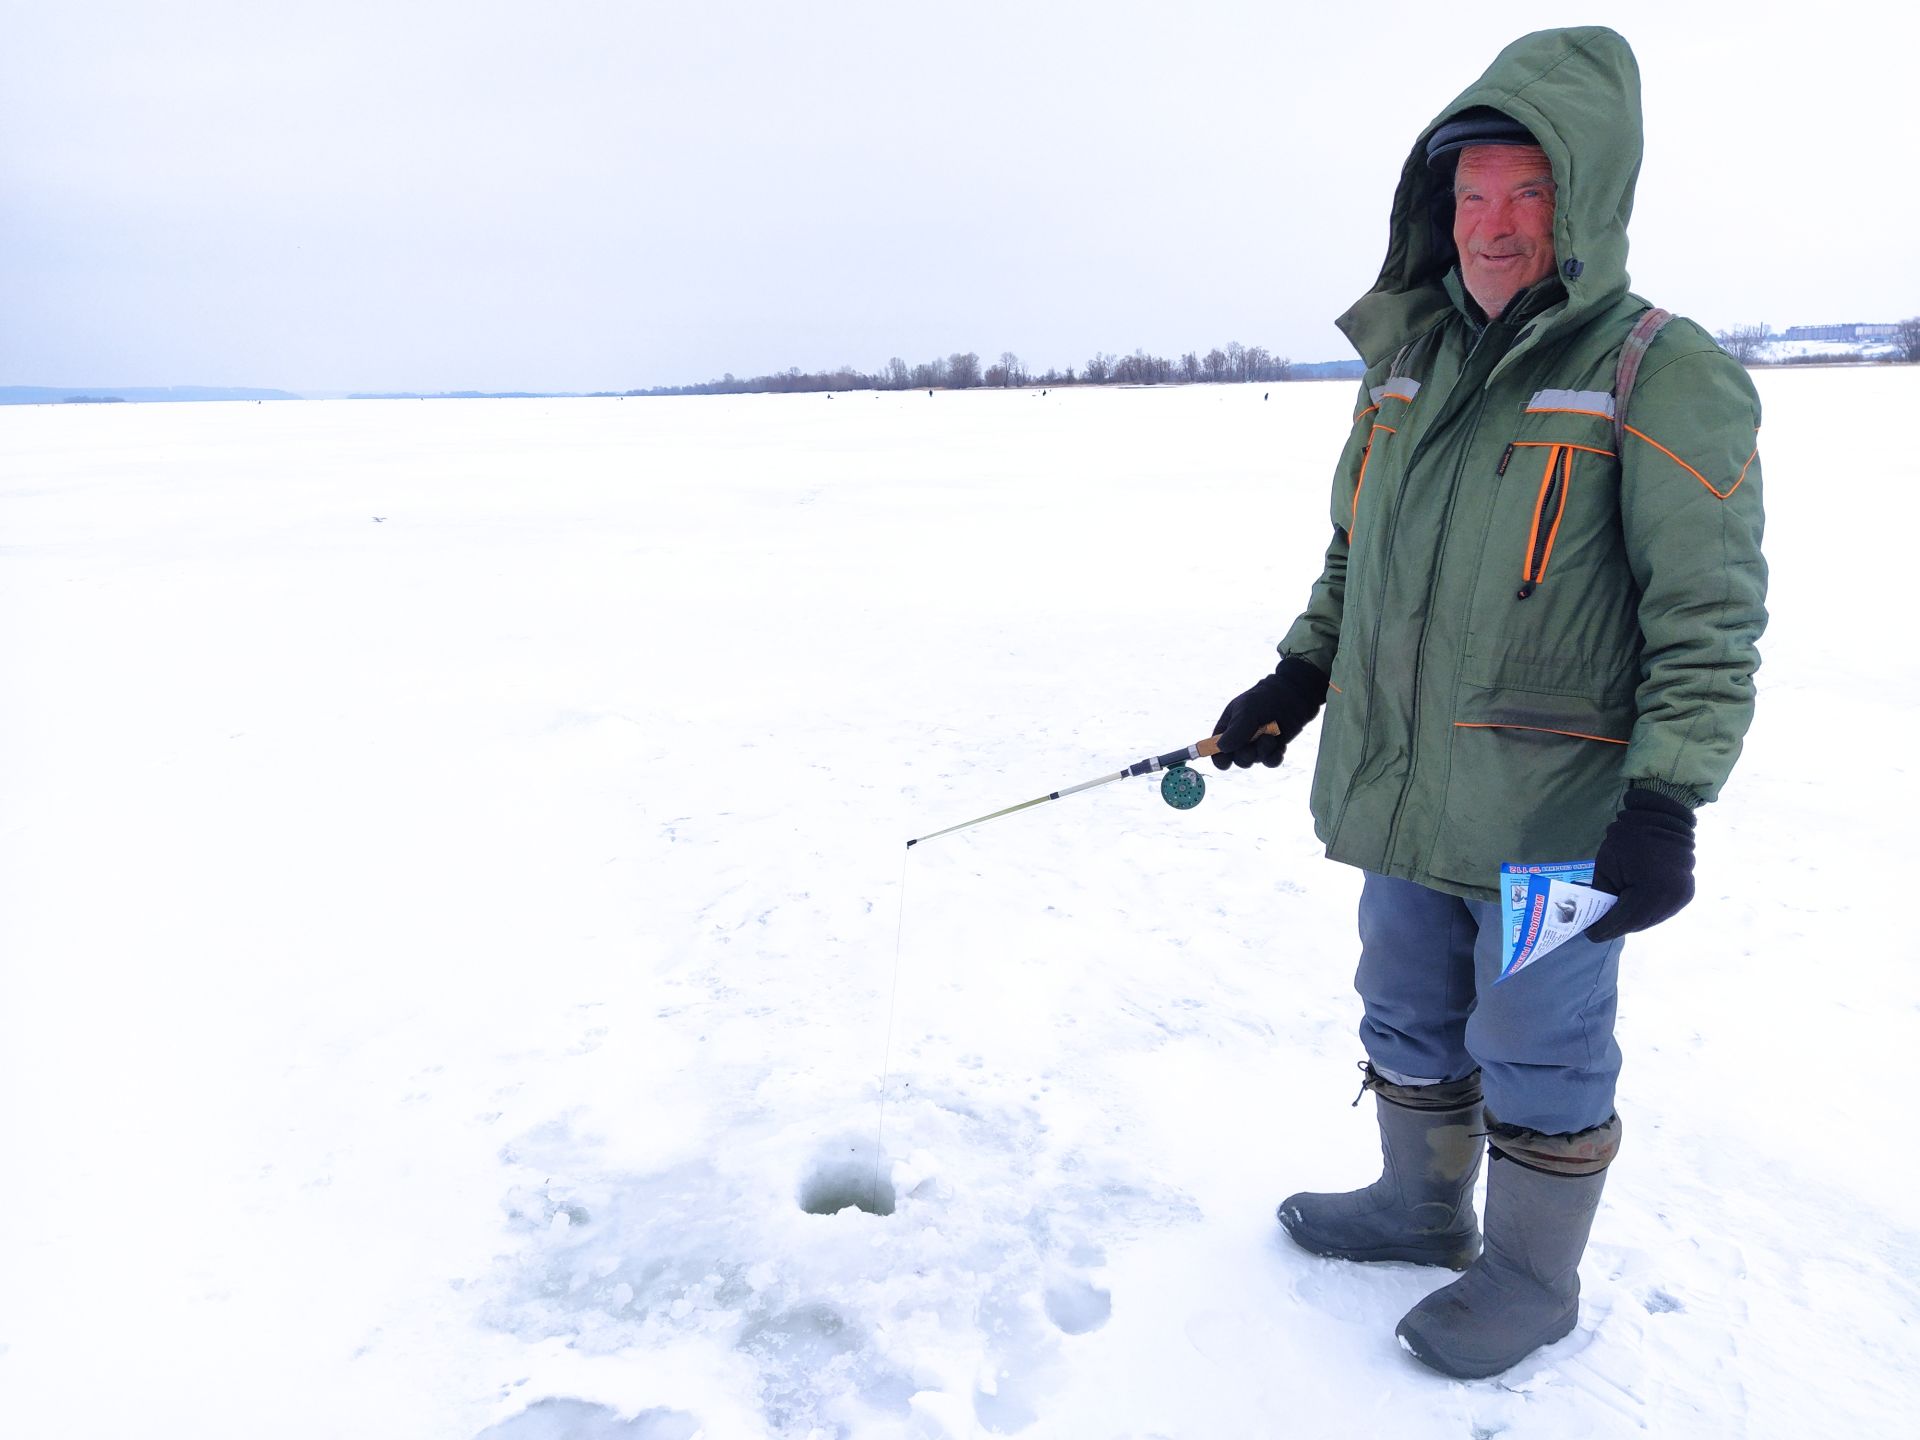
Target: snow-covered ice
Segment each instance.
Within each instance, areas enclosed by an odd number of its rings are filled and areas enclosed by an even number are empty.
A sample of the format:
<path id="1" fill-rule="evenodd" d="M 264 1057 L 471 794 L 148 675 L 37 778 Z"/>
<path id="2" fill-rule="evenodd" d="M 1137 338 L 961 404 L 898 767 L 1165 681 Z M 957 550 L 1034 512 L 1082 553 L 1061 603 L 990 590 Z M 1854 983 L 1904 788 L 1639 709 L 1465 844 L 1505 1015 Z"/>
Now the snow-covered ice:
<path id="1" fill-rule="evenodd" d="M 563 401 L 43 407 L 0 410 L 0 1434 L 440 1440 L 755 1440 L 759 1437 L 1878 1436 L 1905 1433 L 1920 1399 L 1920 1203 L 1906 1111 L 1920 1016 L 1907 888 L 1920 665 L 1904 640 L 1920 463 L 1900 447 L 1837 438 L 1920 402 L 1920 370 L 1762 373 L 1774 614 L 1747 759 L 1701 827 L 1700 899 L 1627 952 L 1621 1012 L 1625 1141 L 1587 1255 L 1579 1330 L 1499 1381 L 1460 1386 L 1422 1371 L 1393 1342 L 1395 1320 L 1445 1274 L 1317 1260 L 1285 1244 L 1271 1216 L 1281 1194 L 1371 1179 L 1376 1132 L 1354 1099 L 1353 874 L 1320 858 L 1306 814 L 1306 766 L 1218 776 L 1189 813 L 1129 780 L 904 852 L 904 840 L 1190 742 L 1263 670 L 1315 572 L 1349 386 Z"/>

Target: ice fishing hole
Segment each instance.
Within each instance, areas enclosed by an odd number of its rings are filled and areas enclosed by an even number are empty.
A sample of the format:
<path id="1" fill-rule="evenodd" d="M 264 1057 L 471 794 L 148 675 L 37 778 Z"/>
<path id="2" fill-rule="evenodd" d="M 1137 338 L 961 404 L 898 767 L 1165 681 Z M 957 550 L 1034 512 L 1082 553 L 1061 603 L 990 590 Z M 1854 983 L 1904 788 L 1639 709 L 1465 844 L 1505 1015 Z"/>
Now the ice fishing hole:
<path id="1" fill-rule="evenodd" d="M 873 1144 L 843 1140 L 832 1144 L 815 1159 L 800 1184 L 798 1199 L 802 1211 L 814 1215 L 832 1215 L 850 1207 L 877 1216 L 891 1216 L 896 1208 L 896 1191 L 890 1175 L 890 1165 L 883 1149 L 878 1155 L 878 1165 Z"/>

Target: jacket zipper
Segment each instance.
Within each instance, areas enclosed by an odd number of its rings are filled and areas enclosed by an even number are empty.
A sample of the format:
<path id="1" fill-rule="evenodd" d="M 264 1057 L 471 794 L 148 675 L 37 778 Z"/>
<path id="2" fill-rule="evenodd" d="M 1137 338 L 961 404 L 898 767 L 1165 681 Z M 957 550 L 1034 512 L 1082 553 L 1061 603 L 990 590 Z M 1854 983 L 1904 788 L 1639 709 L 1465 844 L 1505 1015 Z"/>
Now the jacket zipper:
<path id="1" fill-rule="evenodd" d="M 1570 468 L 1571 454 L 1567 446 L 1553 446 L 1550 450 L 1541 493 L 1536 509 L 1528 553 L 1523 568 L 1523 581 L 1515 597 L 1522 601 L 1530 597 L 1543 579 L 1545 567 L 1566 501 L 1566 470 Z M 1552 522 L 1548 522 L 1549 511 L 1553 512 Z"/>
<path id="2" fill-rule="evenodd" d="M 1391 870 L 1397 842 L 1399 826 L 1406 801 L 1413 789 L 1420 720 L 1420 698 L 1430 625 L 1423 624 L 1419 645 L 1416 651 L 1412 681 L 1412 702 L 1409 713 L 1410 750 L 1407 773 L 1390 818 L 1384 854 L 1387 866 Z M 1481 381 L 1463 451 L 1455 467 L 1441 520 L 1439 555 L 1443 557 L 1468 453 L 1471 449 L 1471 437 L 1477 430 L 1488 403 L 1492 372 Z M 1430 617 L 1441 566 L 1438 559 L 1429 578 L 1424 610 Z M 1377 616 L 1374 651 L 1377 656 L 1379 620 Z M 1409 457 L 1406 473 L 1411 471 L 1414 457 Z M 1470 351 L 1466 361 L 1470 366 L 1474 353 Z"/>

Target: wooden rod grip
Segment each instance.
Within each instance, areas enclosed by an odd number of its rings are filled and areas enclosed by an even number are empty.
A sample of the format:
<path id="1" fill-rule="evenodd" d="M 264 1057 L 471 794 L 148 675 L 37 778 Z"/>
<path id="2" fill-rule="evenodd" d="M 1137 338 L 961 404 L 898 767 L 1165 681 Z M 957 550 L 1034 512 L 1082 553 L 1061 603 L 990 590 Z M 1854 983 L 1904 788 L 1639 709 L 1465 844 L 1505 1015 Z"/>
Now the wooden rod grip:
<path id="1" fill-rule="evenodd" d="M 1219 753 L 1219 735 L 1214 735 L 1199 742 L 1195 747 L 1198 758 L 1207 758 Z M 1280 735 L 1280 729 L 1277 722 L 1270 722 L 1255 733 L 1261 735 Z"/>

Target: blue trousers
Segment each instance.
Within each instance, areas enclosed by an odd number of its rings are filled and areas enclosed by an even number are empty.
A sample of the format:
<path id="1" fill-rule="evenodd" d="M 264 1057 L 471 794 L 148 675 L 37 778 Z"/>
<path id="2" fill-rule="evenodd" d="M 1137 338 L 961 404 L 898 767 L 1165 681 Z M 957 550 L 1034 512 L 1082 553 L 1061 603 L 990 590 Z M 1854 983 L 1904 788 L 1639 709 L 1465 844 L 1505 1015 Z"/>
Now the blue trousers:
<path id="1" fill-rule="evenodd" d="M 1621 1056 L 1614 1034 L 1621 939 L 1600 945 L 1578 935 L 1500 984 L 1494 983 L 1503 959 L 1502 906 L 1466 900 L 1410 882 L 1367 873 L 1359 906 L 1361 953 L 1355 984 L 1365 1006 L 1360 1036 L 1374 1068 L 1397 1084 L 1419 1084 L 1463 1078 L 1479 1067 L 1489 1116 L 1500 1123 L 1552 1135 L 1573 1133 L 1603 1124 L 1612 1116 Z"/>

